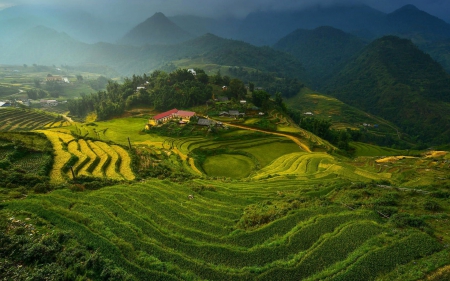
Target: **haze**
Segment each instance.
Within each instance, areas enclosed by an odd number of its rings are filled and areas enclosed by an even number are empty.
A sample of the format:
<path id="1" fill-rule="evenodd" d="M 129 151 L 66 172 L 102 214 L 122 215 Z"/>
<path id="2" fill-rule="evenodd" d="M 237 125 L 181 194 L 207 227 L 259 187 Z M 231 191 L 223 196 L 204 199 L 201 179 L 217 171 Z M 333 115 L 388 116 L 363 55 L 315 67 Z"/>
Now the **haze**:
<path id="1" fill-rule="evenodd" d="M 175 0 L 97 0 L 93 1 L 85 0 L 68 0 L 64 1 L 58 0 L 0 0 L 0 9 L 18 5 L 28 4 L 37 5 L 57 5 L 68 7 L 80 8 L 105 19 L 113 19 L 125 22 L 139 22 L 147 18 L 156 12 L 162 12 L 168 16 L 184 14 L 212 17 L 244 17 L 253 11 L 299 9 L 315 6 L 344 5 L 365 4 L 384 12 L 390 12 L 406 4 L 412 4 L 416 6 L 420 9 L 448 21 L 450 20 L 450 1 L 444 0 L 299 0 L 257 0 L 250 1 L 230 0 L 226 1 L 210 0 L 193 0 L 189 1 Z"/>

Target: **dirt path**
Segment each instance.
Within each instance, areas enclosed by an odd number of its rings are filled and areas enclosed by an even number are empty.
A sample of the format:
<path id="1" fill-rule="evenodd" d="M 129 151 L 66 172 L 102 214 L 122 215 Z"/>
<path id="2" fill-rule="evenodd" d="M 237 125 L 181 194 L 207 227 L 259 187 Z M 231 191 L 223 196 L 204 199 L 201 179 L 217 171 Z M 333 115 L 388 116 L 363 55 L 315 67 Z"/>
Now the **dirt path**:
<path id="1" fill-rule="evenodd" d="M 311 152 L 311 151 L 307 145 L 306 145 L 297 138 L 293 136 L 286 134 L 275 132 L 266 131 L 254 128 L 233 124 L 227 123 L 223 123 L 226 124 L 228 126 L 247 130 L 260 132 L 273 135 L 282 136 L 290 139 L 296 143 L 301 148 L 307 152 Z"/>

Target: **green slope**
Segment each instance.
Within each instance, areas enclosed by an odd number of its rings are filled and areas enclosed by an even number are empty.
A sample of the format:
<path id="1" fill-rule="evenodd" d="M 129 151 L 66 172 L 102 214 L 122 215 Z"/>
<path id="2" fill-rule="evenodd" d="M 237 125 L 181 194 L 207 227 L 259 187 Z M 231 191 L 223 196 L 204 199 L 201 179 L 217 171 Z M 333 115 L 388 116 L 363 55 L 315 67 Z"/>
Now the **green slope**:
<path id="1" fill-rule="evenodd" d="M 323 80 L 339 69 L 348 60 L 366 45 L 364 41 L 353 35 L 344 32 L 332 27 L 325 26 L 310 30 L 298 29 L 280 40 L 274 45 L 275 49 L 287 52 L 295 56 L 303 65 L 312 79 L 315 85 L 323 85 Z"/>
<path id="2" fill-rule="evenodd" d="M 392 36 L 387 36 L 374 41 L 368 46 L 328 83 L 326 91 L 344 102 L 362 109 L 372 114 L 380 116 L 396 124 L 410 135 L 422 140 L 443 143 L 449 141 L 450 120 L 448 114 L 450 110 L 450 90 L 448 86 L 450 82 L 450 78 L 440 65 L 416 47 L 408 40 Z"/>

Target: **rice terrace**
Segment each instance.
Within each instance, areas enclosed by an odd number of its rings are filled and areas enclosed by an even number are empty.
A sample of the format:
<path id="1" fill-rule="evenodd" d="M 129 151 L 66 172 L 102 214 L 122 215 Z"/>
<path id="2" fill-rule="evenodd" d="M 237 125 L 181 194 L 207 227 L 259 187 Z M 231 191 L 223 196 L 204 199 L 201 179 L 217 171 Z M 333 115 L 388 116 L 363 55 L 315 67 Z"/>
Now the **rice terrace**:
<path id="1" fill-rule="evenodd" d="M 383 12 L 365 5 L 367 1 L 317 1 L 310 7 L 301 1 L 248 1 L 244 6 L 200 0 L 193 3 L 161 1 L 156 8 L 171 11 L 170 16 L 154 11 L 156 1 L 76 1 L 8 1 L 0 6 L 0 205 L 0 281 L 139 281 L 144 280 L 179 281 L 449 281 L 450 273 L 450 24 L 430 14 L 432 4 L 417 0 L 422 6 L 407 5 L 387 13 L 401 1 L 395 0 Z M 434 1 L 433 7 L 449 6 L 442 1 Z"/>

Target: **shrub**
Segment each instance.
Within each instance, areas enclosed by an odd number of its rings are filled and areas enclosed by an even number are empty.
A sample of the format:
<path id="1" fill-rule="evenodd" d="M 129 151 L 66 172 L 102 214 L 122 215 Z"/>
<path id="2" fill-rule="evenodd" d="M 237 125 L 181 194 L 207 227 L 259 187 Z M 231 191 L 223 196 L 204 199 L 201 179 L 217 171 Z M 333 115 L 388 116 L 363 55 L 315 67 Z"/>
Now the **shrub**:
<path id="1" fill-rule="evenodd" d="M 430 211 L 437 211 L 441 210 L 441 207 L 437 202 L 433 201 L 428 201 L 424 203 L 424 209 Z"/>
<path id="2" fill-rule="evenodd" d="M 402 228 L 410 226 L 411 227 L 417 227 L 415 228 L 425 227 L 426 225 L 425 221 L 422 218 L 416 217 L 406 213 L 399 213 L 393 215 L 390 220 L 396 227 L 398 227 Z"/>

